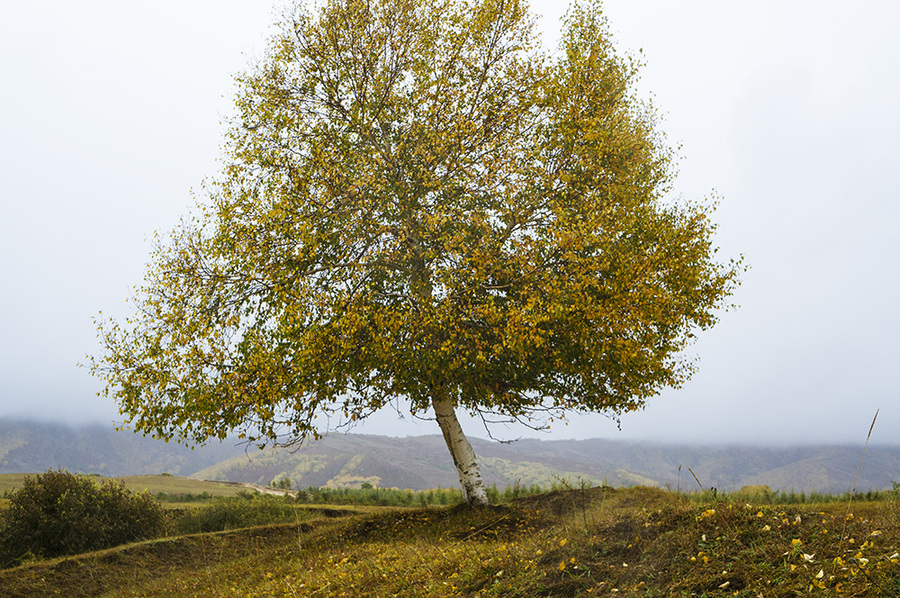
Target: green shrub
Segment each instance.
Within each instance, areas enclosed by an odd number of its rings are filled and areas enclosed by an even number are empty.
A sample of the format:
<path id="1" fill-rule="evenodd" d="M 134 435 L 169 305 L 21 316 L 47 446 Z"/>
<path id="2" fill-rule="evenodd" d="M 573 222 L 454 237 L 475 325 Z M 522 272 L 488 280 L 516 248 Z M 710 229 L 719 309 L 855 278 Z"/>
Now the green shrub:
<path id="1" fill-rule="evenodd" d="M 369 485 L 371 487 L 349 488 L 310 487 L 305 490 L 298 492 L 296 499 L 300 502 L 318 504 L 342 504 L 389 506 L 423 506 L 456 504 L 462 501 L 461 491 L 457 489 L 444 489 L 440 488 L 422 491 L 404 490 L 393 488 L 380 488 Z"/>
<path id="2" fill-rule="evenodd" d="M 208 507 L 189 510 L 180 516 L 175 524 L 179 533 L 192 533 L 211 532 L 278 523 L 294 522 L 299 516 L 294 507 L 294 502 L 291 498 L 270 496 L 255 496 L 249 493 L 243 493 L 236 498 L 215 498 Z"/>
<path id="3" fill-rule="evenodd" d="M 146 493 L 133 494 L 122 485 L 111 480 L 99 485 L 88 476 L 73 474 L 63 470 L 49 470 L 45 473 L 26 477 L 21 487 L 9 493 L 9 506 L 0 520 L 0 566 L 13 566 L 29 555 L 40 557 L 53 557 L 95 550 L 161 535 L 165 532 L 167 519 L 163 508 Z"/>
<path id="4" fill-rule="evenodd" d="M 197 502 L 201 502 L 210 501 L 213 497 L 213 495 L 206 491 L 199 494 L 191 493 L 173 493 L 159 492 L 154 495 L 155 499 L 160 502 L 172 503 Z"/>

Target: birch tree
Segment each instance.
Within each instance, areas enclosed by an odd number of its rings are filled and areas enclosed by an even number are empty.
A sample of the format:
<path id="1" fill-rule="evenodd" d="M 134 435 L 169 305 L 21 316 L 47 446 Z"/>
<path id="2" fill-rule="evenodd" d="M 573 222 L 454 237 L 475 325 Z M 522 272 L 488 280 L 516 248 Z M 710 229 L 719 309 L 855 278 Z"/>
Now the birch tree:
<path id="1" fill-rule="evenodd" d="M 330 421 L 354 422 L 390 406 L 407 405 L 415 416 L 433 415 L 447 443 L 468 503 L 487 503 L 476 458 L 456 415 L 461 412 L 539 423 L 543 415 L 593 411 L 616 415 L 638 409 L 663 388 L 681 386 L 694 370 L 683 350 L 698 330 L 710 327 L 737 283 L 738 261 L 716 261 L 710 202 L 672 202 L 673 158 L 650 107 L 636 99 L 633 89 L 639 64 L 615 53 L 598 2 L 573 3 L 563 22 L 558 50 L 544 50 L 524 0 L 329 0 L 310 7 L 297 6 L 286 16 L 263 58 L 237 79 L 236 115 L 228 133 L 223 171 L 208 183 L 195 215 L 158 240 L 144 284 L 135 290 L 136 311 L 130 319 L 97 321 L 103 352 L 90 363 L 131 427 L 159 437 L 197 443 L 233 433 L 261 445 L 321 436 Z"/>

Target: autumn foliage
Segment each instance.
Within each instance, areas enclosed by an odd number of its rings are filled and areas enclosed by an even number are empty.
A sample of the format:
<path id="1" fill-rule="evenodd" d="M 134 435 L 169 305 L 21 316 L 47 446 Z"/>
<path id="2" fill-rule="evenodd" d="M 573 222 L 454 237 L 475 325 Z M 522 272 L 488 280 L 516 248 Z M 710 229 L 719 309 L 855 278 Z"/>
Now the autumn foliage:
<path id="1" fill-rule="evenodd" d="M 163 437 L 200 441 L 237 431 L 256 443 L 317 435 L 332 417 L 352 422 L 399 400 L 418 415 L 434 409 L 463 481 L 474 466 L 474 455 L 461 457 L 456 410 L 528 421 L 547 412 L 600 411 L 615 415 L 637 409 L 663 388 L 680 386 L 693 371 L 682 352 L 698 330 L 710 327 L 736 285 L 739 263 L 716 261 L 710 202 L 671 201 L 674 156 L 657 128 L 654 110 L 633 95 L 638 63 L 616 54 L 597 2 L 574 3 L 565 17 L 558 51 L 550 53 L 542 45 L 524 1 L 331 0 L 309 9 L 299 7 L 284 19 L 263 60 L 238 78 L 237 115 L 227 139 L 228 160 L 197 215 L 160 240 L 144 285 L 136 290 L 137 310 L 133 319 L 98 323 L 104 353 L 92 365 L 132 426 Z"/>

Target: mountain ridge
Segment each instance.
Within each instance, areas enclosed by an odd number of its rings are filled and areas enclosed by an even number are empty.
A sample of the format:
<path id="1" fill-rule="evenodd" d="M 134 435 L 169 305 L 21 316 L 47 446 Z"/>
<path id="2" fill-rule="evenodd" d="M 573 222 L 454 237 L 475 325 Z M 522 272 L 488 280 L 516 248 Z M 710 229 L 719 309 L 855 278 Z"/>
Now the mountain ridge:
<path id="1" fill-rule="evenodd" d="M 266 484 L 288 477 L 295 486 L 357 487 L 366 482 L 374 486 L 422 489 L 457 486 L 458 479 L 441 435 L 431 435 L 399 438 L 359 434 L 330 434 L 316 442 L 305 442 L 298 447 L 260 450 L 232 441 L 210 443 L 193 449 L 95 425 L 72 426 L 0 418 L 0 473 L 34 473 L 53 468 L 112 476 L 166 473 L 214 480 Z M 749 485 L 766 485 L 775 490 L 838 493 L 848 491 L 853 484 L 863 446 L 835 445 L 763 447 L 665 444 L 603 439 L 573 440 L 522 439 L 510 444 L 471 438 L 486 483 L 497 487 L 587 483 L 620 486 L 647 485 L 687 491 L 699 489 L 688 467 L 704 487 L 728 492 Z M 859 491 L 890 488 L 900 477 L 900 446 L 876 445 L 867 448 L 855 489 Z"/>

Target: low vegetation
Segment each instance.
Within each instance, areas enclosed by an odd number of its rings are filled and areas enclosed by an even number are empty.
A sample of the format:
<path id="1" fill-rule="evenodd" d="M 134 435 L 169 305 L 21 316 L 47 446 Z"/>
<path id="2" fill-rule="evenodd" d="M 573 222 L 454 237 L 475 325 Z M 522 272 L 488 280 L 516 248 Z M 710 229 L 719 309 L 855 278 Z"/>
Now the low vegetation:
<path id="1" fill-rule="evenodd" d="M 116 477 L 116 481 L 120 482 L 133 491 L 146 491 L 158 498 L 165 498 L 173 500 L 185 497 L 189 500 L 202 500 L 217 497 L 233 497 L 247 491 L 247 488 L 240 484 L 215 482 L 170 475 L 165 473 L 156 475 L 141 475 Z"/>
<path id="2" fill-rule="evenodd" d="M 162 507 L 146 493 L 133 494 L 122 485 L 110 480 L 98 485 L 88 476 L 73 474 L 63 470 L 50 470 L 45 473 L 24 478 L 22 486 L 8 494 L 8 505 L 0 522 L 0 567 L 9 567 L 29 558 L 50 557 L 81 553 L 162 535 L 166 532 L 167 517 Z"/>
<path id="3" fill-rule="evenodd" d="M 64 470 L 51 470 L 32 476 L 21 476 L 18 487 L 5 491 L 4 505 L 0 513 L 0 569 L 49 558 L 108 548 L 139 540 L 198 533 L 218 532 L 280 523 L 299 522 L 323 514 L 323 510 L 298 504 L 295 496 L 270 496 L 242 489 L 229 494 L 219 491 L 215 484 L 164 476 L 137 476 L 140 481 L 150 482 L 155 489 L 205 488 L 200 494 L 156 492 L 153 496 L 146 490 L 131 492 L 123 481 L 106 479 L 91 475 L 74 474 Z"/>
<path id="4" fill-rule="evenodd" d="M 420 507 L 456 505 L 463 502 L 462 492 L 457 488 L 440 488 L 418 491 L 408 489 L 380 488 L 365 483 L 359 488 L 331 488 L 327 487 L 311 488 L 298 492 L 297 496 L 298 500 L 314 504 L 361 505 Z M 500 492 L 495 484 L 487 488 L 486 492 L 491 504 L 498 504 L 526 496 L 541 494 L 549 490 L 558 489 L 565 484 L 554 484 L 551 488 L 545 489 L 538 484 L 527 487 L 517 485 L 511 486 Z"/>
<path id="5" fill-rule="evenodd" d="M 179 534 L 186 534 L 221 531 L 279 523 L 298 522 L 309 518 L 311 511 L 297 508 L 293 500 L 286 500 L 282 497 L 263 496 L 247 493 L 241 497 L 212 500 L 209 505 L 201 508 L 187 509 L 178 513 L 172 518 L 174 531 Z"/>
<path id="6" fill-rule="evenodd" d="M 0 585 L 10 597 L 45 595 L 92 596 L 209 596 L 214 597 L 341 596 L 614 596 L 896 596 L 900 595 L 900 493 L 894 490 L 845 502 L 774 504 L 771 495 L 753 501 L 737 495 L 685 495 L 644 487 L 621 489 L 582 486 L 516 498 L 502 504 L 471 510 L 458 505 L 401 508 L 306 505 L 273 496 L 210 500 L 210 517 L 219 504 L 259 505 L 285 516 L 294 508 L 292 522 L 213 533 L 183 535 L 65 559 L 50 560 L 0 572 Z"/>

